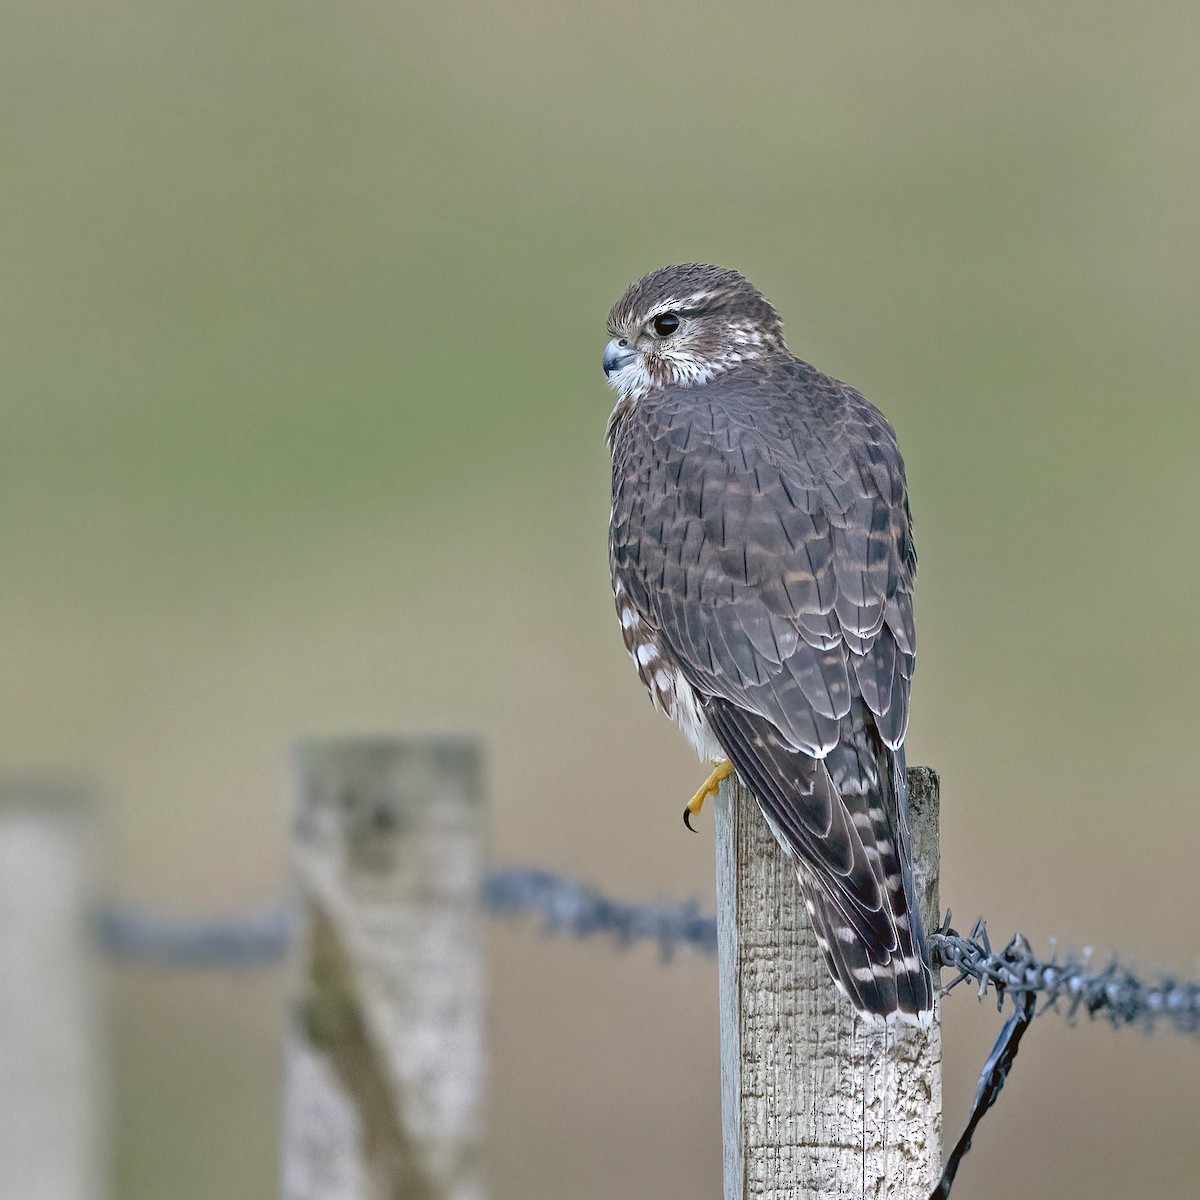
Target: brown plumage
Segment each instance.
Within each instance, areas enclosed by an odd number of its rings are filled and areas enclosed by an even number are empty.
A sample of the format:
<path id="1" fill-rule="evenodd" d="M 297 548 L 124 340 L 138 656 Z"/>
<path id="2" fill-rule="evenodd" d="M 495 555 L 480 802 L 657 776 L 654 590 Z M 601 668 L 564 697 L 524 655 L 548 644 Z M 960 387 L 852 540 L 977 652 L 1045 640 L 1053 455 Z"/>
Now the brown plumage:
<path id="1" fill-rule="evenodd" d="M 836 981 L 861 1013 L 925 1021 L 934 1003 L 926 946 L 913 895 L 905 812 L 907 804 L 903 750 L 915 649 L 911 597 L 916 565 L 903 465 L 891 426 L 863 396 L 789 353 L 774 309 L 742 276 L 713 266 L 665 267 L 634 284 L 611 311 L 604 369 L 620 395 L 607 428 L 613 459 L 613 502 L 610 530 L 612 579 L 625 643 L 656 705 L 678 722 L 702 758 L 731 760 L 797 869 L 817 936 Z"/>

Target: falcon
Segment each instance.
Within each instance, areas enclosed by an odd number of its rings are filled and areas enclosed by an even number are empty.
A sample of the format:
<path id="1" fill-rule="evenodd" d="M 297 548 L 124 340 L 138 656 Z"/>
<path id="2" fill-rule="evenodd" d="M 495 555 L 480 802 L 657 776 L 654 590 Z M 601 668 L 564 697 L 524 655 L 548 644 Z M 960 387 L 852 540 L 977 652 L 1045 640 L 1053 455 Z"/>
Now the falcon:
<path id="1" fill-rule="evenodd" d="M 927 945 L 915 899 L 910 857 L 904 747 L 915 651 L 912 596 L 916 562 L 903 462 L 890 423 L 859 392 L 789 353 L 776 310 L 748 280 L 731 269 L 694 264 L 661 268 L 631 285 L 609 314 L 603 370 L 618 396 L 606 432 L 613 463 L 609 561 L 623 641 L 655 706 L 675 721 L 713 772 L 685 809 L 686 822 L 731 771 L 748 787 L 796 872 L 817 940 L 837 985 L 864 1018 L 929 1023 L 934 998 Z"/>

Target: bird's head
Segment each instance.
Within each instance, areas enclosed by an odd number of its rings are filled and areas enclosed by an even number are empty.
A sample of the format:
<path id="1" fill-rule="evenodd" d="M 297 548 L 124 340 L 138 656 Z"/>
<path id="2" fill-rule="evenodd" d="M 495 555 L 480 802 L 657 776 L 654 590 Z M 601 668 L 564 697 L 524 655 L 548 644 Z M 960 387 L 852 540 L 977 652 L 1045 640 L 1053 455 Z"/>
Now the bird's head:
<path id="1" fill-rule="evenodd" d="M 657 387 L 701 385 L 739 364 L 786 350 L 781 323 L 772 305 L 746 278 L 734 271 L 710 265 L 690 264 L 660 268 L 630 286 L 608 315 L 608 331 L 611 339 L 605 348 L 603 363 L 607 381 L 626 401 L 635 400 Z"/>

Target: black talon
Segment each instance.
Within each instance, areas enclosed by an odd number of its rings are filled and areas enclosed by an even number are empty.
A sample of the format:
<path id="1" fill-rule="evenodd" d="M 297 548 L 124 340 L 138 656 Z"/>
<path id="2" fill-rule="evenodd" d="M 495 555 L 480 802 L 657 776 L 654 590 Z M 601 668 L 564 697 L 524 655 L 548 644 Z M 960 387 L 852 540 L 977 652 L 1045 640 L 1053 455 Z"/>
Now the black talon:
<path id="1" fill-rule="evenodd" d="M 690 824 L 691 811 L 689 807 L 685 806 L 683 817 L 684 823 L 688 830 L 694 833 L 699 832 Z"/>

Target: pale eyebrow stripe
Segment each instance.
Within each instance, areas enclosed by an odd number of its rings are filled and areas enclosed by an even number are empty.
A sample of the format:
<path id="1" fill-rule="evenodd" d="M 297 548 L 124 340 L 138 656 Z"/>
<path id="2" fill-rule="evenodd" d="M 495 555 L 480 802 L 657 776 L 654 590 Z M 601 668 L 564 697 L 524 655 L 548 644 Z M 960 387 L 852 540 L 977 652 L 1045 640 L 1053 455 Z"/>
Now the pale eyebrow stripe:
<path id="1" fill-rule="evenodd" d="M 649 321 L 666 313 L 673 313 L 681 317 L 695 317 L 713 311 L 712 307 L 689 307 L 667 306 L 653 311 L 645 320 Z"/>

